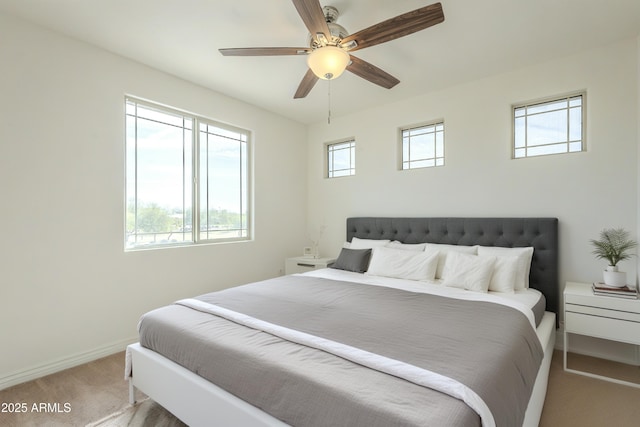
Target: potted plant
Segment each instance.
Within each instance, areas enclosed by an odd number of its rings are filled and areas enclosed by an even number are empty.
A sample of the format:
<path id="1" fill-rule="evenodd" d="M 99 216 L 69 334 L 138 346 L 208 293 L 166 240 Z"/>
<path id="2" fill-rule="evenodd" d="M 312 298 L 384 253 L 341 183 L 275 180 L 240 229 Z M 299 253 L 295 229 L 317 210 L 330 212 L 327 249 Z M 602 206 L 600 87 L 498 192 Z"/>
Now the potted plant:
<path id="1" fill-rule="evenodd" d="M 609 228 L 601 231 L 599 240 L 589 240 L 595 248 L 593 254 L 599 259 L 606 259 L 609 263 L 603 274 L 605 286 L 622 287 L 626 286 L 626 272 L 618 271 L 617 264 L 621 261 L 631 258 L 634 254 L 630 254 L 629 251 L 637 246 L 637 242 L 630 238 L 629 232 L 621 228 Z"/>

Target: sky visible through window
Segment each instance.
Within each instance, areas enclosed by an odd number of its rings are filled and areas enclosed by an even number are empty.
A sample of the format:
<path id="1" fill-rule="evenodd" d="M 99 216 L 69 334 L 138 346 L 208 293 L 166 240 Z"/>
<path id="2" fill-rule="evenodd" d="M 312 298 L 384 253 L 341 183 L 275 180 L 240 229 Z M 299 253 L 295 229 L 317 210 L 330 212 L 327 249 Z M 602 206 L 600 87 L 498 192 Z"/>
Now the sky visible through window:
<path id="1" fill-rule="evenodd" d="M 402 130 L 402 169 L 410 169 L 439 166 L 444 166 L 444 122 L 436 123 Z"/>
<path id="2" fill-rule="evenodd" d="M 127 140 L 132 141 L 136 140 L 137 148 L 137 195 L 140 203 L 155 203 L 164 208 L 171 209 L 182 208 L 185 199 L 190 201 L 193 156 L 192 149 L 192 120 L 185 120 L 183 129 L 182 120 L 165 113 L 148 110 L 138 105 L 139 118 L 135 124 L 135 117 L 127 116 Z M 239 180 L 237 172 L 240 159 L 235 138 L 239 139 L 239 135 L 204 123 L 201 127 L 201 135 L 207 138 L 201 141 L 203 154 L 209 148 L 208 155 L 201 157 L 201 169 L 206 173 L 205 167 L 209 165 L 209 197 L 215 200 L 216 208 L 238 212 L 239 205 L 238 196 Z M 140 115 L 141 110 L 147 111 Z"/>
<path id="3" fill-rule="evenodd" d="M 551 101 L 519 106 L 514 108 L 514 157 L 518 158 L 543 155 L 576 152 L 584 151 L 583 138 L 583 95 L 575 95 Z"/>

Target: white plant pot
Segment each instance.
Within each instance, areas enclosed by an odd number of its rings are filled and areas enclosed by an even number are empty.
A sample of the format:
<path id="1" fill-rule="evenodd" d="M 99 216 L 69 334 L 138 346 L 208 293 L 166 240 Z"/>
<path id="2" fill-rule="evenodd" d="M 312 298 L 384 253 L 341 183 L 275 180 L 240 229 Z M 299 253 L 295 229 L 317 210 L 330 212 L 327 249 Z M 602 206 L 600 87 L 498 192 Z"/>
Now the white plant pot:
<path id="1" fill-rule="evenodd" d="M 619 272 L 617 266 L 608 266 L 606 270 L 603 271 L 603 277 L 605 285 L 613 287 L 622 287 L 626 286 L 626 272 Z"/>

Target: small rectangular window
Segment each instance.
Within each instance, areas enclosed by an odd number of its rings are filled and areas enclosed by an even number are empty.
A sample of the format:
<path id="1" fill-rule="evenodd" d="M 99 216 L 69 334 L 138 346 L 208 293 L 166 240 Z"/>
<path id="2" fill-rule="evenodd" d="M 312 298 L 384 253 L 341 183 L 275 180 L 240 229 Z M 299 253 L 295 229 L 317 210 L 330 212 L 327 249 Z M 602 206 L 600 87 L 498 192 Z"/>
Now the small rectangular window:
<path id="1" fill-rule="evenodd" d="M 541 102 L 534 102 L 513 106 L 513 158 L 520 158 L 553 154 L 577 152 L 584 151 L 584 107 L 585 97 L 584 92 Z"/>
<path id="2" fill-rule="evenodd" d="M 401 167 L 403 170 L 429 167 L 444 166 L 444 121 L 415 127 L 407 128 L 401 130 L 402 146 L 402 163 Z"/>
<path id="3" fill-rule="evenodd" d="M 355 140 L 351 140 L 337 143 L 327 144 L 327 177 L 332 178 L 346 176 L 355 175 Z"/>

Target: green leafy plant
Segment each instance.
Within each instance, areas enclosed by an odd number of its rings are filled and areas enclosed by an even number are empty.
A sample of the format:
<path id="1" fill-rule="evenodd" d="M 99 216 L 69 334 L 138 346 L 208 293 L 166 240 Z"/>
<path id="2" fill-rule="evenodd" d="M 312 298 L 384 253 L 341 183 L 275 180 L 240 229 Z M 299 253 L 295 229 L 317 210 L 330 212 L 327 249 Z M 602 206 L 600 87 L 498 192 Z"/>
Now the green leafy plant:
<path id="1" fill-rule="evenodd" d="M 604 259 L 608 260 L 610 266 L 615 266 L 621 261 L 631 258 L 633 255 L 628 252 L 637 246 L 637 242 L 630 238 L 629 232 L 621 228 L 609 228 L 601 231 L 599 240 L 589 240 L 595 248 L 592 253 L 599 259 Z"/>

